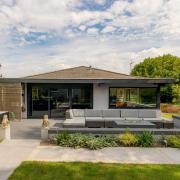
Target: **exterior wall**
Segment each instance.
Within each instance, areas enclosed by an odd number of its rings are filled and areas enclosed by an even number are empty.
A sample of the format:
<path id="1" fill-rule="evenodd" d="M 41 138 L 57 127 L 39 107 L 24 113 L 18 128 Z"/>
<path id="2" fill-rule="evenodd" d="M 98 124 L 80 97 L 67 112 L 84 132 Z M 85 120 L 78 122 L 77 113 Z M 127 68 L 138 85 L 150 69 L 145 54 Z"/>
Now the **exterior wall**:
<path id="1" fill-rule="evenodd" d="M 24 102 L 23 103 L 25 110 L 22 114 L 22 118 L 27 118 L 27 83 L 25 83 L 24 86 Z"/>
<path id="2" fill-rule="evenodd" d="M 14 112 L 15 114 L 15 118 L 17 119 L 21 119 L 21 112 L 22 94 L 22 88 L 20 83 L 0 83 L 0 111 L 5 111 Z"/>
<path id="3" fill-rule="evenodd" d="M 109 86 L 104 84 L 94 84 L 93 87 L 93 109 L 108 109 L 109 107 Z"/>
<path id="4" fill-rule="evenodd" d="M 93 84 L 93 109 L 98 109 L 100 110 L 105 109 L 109 109 L 109 87 L 129 87 L 128 85 L 114 84 Z M 23 118 L 27 118 L 27 104 L 28 106 L 27 98 L 28 94 L 27 93 L 27 84 L 25 84 L 24 87 L 24 91 L 25 95 L 24 102 L 25 112 L 22 113 Z M 161 116 L 160 115 L 160 111 L 158 106 L 157 111 L 157 117 Z M 140 85 L 142 84 L 134 86 L 135 87 L 146 87 L 145 85 Z M 147 86 L 149 87 L 158 87 L 156 86 L 152 84 L 152 85 Z M 133 87 L 132 85 L 131 87 Z"/>

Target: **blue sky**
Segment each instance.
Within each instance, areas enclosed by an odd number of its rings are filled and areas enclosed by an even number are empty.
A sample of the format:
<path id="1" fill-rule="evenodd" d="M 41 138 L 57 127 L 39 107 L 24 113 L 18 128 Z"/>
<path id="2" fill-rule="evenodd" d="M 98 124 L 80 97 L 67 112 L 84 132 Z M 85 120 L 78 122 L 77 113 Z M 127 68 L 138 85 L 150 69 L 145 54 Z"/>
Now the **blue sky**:
<path id="1" fill-rule="evenodd" d="M 180 0 L 60 0 L 0 0 L 0 62 L 2 65 L 2 72 L 4 77 L 18 77 L 66 68 L 83 65 L 106 69 L 124 73 L 129 73 L 130 69 L 129 65 L 132 60 L 134 64 L 141 62 L 145 57 L 154 57 L 160 55 L 169 53 L 180 56 Z"/>

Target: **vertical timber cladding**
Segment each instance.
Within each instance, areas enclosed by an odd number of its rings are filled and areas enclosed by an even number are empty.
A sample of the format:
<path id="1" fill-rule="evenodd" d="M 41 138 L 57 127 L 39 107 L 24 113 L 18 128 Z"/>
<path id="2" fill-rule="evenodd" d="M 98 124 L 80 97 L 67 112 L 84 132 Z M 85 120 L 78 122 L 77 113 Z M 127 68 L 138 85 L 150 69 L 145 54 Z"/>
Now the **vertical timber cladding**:
<path id="1" fill-rule="evenodd" d="M 5 111 L 14 112 L 15 114 L 15 118 L 17 119 L 21 119 L 21 112 L 22 94 L 22 90 L 21 83 L 0 83 L 0 111 Z"/>

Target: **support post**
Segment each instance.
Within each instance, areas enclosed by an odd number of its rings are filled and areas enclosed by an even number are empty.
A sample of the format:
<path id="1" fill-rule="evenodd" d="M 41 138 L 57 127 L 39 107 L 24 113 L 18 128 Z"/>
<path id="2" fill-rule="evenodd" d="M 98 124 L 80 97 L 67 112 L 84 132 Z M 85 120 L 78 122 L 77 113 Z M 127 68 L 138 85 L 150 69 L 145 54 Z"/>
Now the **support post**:
<path id="1" fill-rule="evenodd" d="M 161 104 L 160 95 L 160 86 L 158 86 L 157 89 L 157 109 L 160 109 L 160 102 Z"/>

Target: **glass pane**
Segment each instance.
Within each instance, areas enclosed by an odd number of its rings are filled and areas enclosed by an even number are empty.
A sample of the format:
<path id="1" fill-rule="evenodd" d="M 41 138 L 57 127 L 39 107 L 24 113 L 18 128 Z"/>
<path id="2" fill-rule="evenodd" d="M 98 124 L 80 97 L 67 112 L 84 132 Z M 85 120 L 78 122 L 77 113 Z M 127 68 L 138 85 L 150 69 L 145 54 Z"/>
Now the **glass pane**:
<path id="1" fill-rule="evenodd" d="M 110 101 L 109 103 L 110 107 L 121 108 L 139 108 L 137 107 L 144 108 L 142 107 L 149 108 L 156 107 L 156 88 L 110 88 L 110 95 L 109 99 Z"/>
<path id="2" fill-rule="evenodd" d="M 50 90 L 51 98 L 51 103 L 50 107 L 51 111 L 51 116 L 54 117 L 59 117 L 64 116 L 65 111 L 68 107 L 69 109 L 69 98 L 68 89 L 64 88 L 65 89 L 52 89 Z"/>
<path id="3" fill-rule="evenodd" d="M 32 87 L 32 116 L 36 117 L 37 116 L 41 116 L 47 113 L 48 113 L 48 90 L 42 87 Z"/>
<path id="4" fill-rule="evenodd" d="M 91 92 L 91 88 L 87 88 L 84 87 L 80 88 L 73 88 L 72 91 L 72 108 L 75 108 L 73 109 L 78 108 L 76 109 L 83 108 L 92 108 L 92 103 Z"/>
<path id="5" fill-rule="evenodd" d="M 125 89 L 126 91 L 126 99 L 127 105 L 126 103 L 127 107 L 137 107 L 138 105 L 138 88 L 128 88 L 130 89 Z"/>
<path id="6" fill-rule="evenodd" d="M 117 94 L 116 103 L 116 107 L 124 107 L 126 103 L 125 103 L 124 99 L 125 101 L 125 92 L 123 88 L 117 88 Z"/>
<path id="7" fill-rule="evenodd" d="M 110 101 L 109 104 L 110 102 L 110 106 L 116 106 L 117 96 L 117 89 L 115 88 L 110 88 L 110 99 L 109 97 Z"/>
<path id="8" fill-rule="evenodd" d="M 139 92 L 140 94 L 140 98 L 139 96 L 140 100 L 140 106 L 145 107 L 156 107 L 156 95 L 157 91 L 156 88 L 140 88 L 140 92 Z"/>

